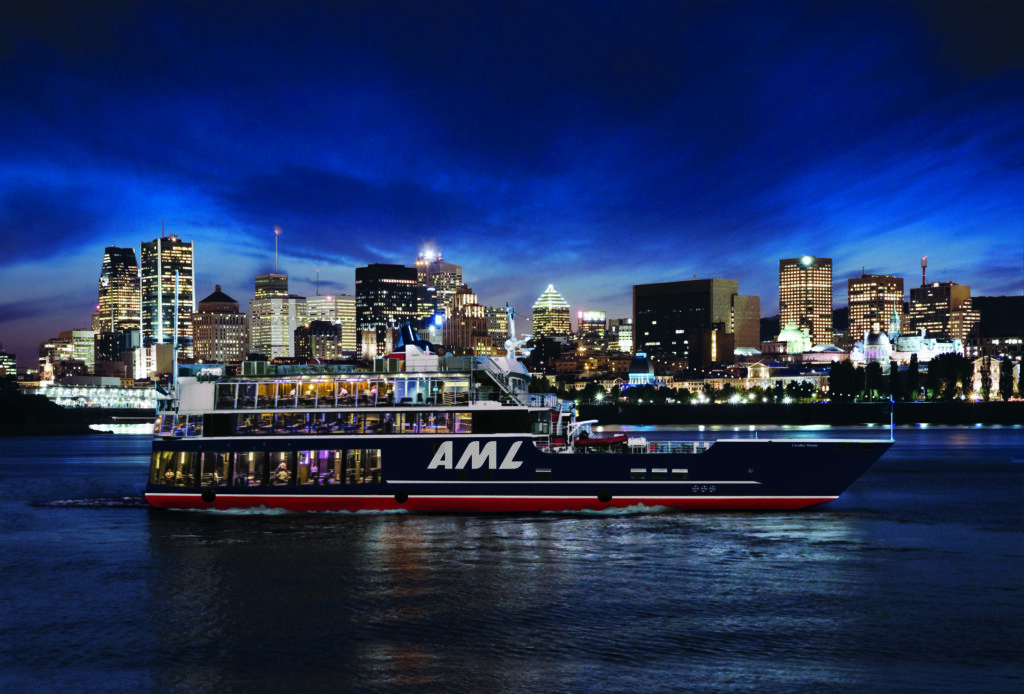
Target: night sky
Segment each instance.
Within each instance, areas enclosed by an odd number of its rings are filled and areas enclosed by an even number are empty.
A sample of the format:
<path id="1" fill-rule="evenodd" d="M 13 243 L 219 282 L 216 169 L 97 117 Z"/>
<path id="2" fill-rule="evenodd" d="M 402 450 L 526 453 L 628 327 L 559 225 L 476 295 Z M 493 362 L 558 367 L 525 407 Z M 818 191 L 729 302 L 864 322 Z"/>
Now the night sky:
<path id="1" fill-rule="evenodd" d="M 763 317 L 777 315 L 778 259 L 808 254 L 833 258 L 836 308 L 846 305 L 846 279 L 866 271 L 904 276 L 907 288 L 919 284 L 921 256 L 929 255 L 928 279 L 969 284 L 973 295 L 1021 295 L 1024 282 L 1024 2 L 523 2 L 504 2 L 178 3 L 7 3 L 0 20 L 0 340 L 25 365 L 34 363 L 39 343 L 63 330 L 90 327 L 104 245 L 138 246 L 166 231 L 196 243 L 198 299 L 220 285 L 247 310 L 256 274 L 274 270 L 274 226 L 281 226 L 279 263 L 296 293 L 312 295 L 318 267 L 321 293 L 354 292 L 354 267 L 376 262 L 412 265 L 421 246 L 436 244 L 486 305 L 514 304 L 523 314 L 551 282 L 574 307 L 629 316 L 633 283 L 716 277 L 739 280 L 740 293 L 761 295 Z"/>

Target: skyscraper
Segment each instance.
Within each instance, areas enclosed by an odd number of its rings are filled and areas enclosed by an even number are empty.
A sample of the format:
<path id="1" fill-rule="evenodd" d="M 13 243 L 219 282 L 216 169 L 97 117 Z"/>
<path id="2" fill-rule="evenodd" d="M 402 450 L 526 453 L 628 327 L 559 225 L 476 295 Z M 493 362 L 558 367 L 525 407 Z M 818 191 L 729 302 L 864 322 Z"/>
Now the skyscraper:
<path id="1" fill-rule="evenodd" d="M 243 361 L 249 348 L 246 314 L 239 312 L 239 302 L 222 292 L 220 285 L 216 285 L 214 292 L 199 302 L 197 312 L 192 316 L 194 336 L 194 357 L 197 362 L 227 363 Z"/>
<path id="2" fill-rule="evenodd" d="M 259 299 L 277 296 L 288 296 L 288 278 L 287 274 L 274 272 L 276 273 L 267 273 L 256 276 L 255 281 L 255 298 Z"/>
<path id="3" fill-rule="evenodd" d="M 535 337 L 567 337 L 571 334 L 570 319 L 570 305 L 557 291 L 551 283 L 532 306 L 533 320 L 533 333 Z"/>
<path id="4" fill-rule="evenodd" d="M 310 325 L 315 321 L 324 321 L 341 326 L 341 350 L 348 352 L 354 352 L 358 349 L 355 304 L 355 297 L 348 295 L 319 295 L 306 298 L 307 314 L 307 319 Z"/>
<path id="5" fill-rule="evenodd" d="M 142 243 L 141 250 L 141 289 L 142 333 L 145 344 L 173 344 L 176 305 L 178 314 L 178 343 L 186 357 L 191 356 L 192 340 L 191 314 L 195 312 L 194 297 L 193 243 L 181 240 L 174 234 Z M 177 298 L 174 293 L 177 281 Z"/>
<path id="6" fill-rule="evenodd" d="M 960 341 L 966 344 L 969 333 L 980 320 L 980 313 L 972 307 L 970 286 L 949 282 L 934 282 L 910 289 L 910 302 L 908 318 L 909 328 L 908 332 L 917 332 L 924 329 L 929 337 Z"/>
<path id="7" fill-rule="evenodd" d="M 139 329 L 141 319 L 141 302 L 139 268 L 134 249 L 111 246 L 105 248 L 98 286 L 98 298 L 97 321 L 93 328 L 101 332 L 112 332 L 116 330 Z"/>
<path id="8" fill-rule="evenodd" d="M 307 324 L 306 305 L 306 297 L 289 294 L 286 274 L 278 273 L 266 273 L 255 278 L 255 296 L 249 305 L 249 346 L 251 352 L 263 355 L 269 359 L 295 357 L 295 333 L 296 328 Z"/>
<path id="9" fill-rule="evenodd" d="M 832 259 L 809 256 L 804 256 L 797 258 L 779 259 L 779 298 L 780 324 L 783 329 L 791 325 L 801 328 L 806 328 L 814 345 L 831 344 L 833 339 L 832 324 Z"/>
<path id="10" fill-rule="evenodd" d="M 685 358 L 690 368 L 704 368 L 717 363 L 731 363 L 736 346 L 755 346 L 760 314 L 759 297 L 738 294 L 738 280 L 710 279 L 696 279 L 683 281 L 633 285 L 634 335 L 635 350 L 646 354 Z"/>
<path id="11" fill-rule="evenodd" d="M 885 275 L 863 274 L 862 276 L 848 279 L 849 336 L 851 341 L 863 340 L 865 334 L 877 323 L 882 332 L 888 332 L 890 319 L 894 312 L 898 317 L 902 315 L 904 294 L 903 278 Z"/>
<path id="12" fill-rule="evenodd" d="M 433 294 L 436 299 L 436 308 L 449 316 L 453 307 L 453 298 L 458 289 L 463 283 L 462 266 L 445 262 L 441 254 L 440 250 L 428 248 L 420 252 L 415 263 L 418 284 L 425 290 L 435 288 Z M 424 316 L 425 306 L 424 311 L 420 311 L 420 318 L 430 318 L 429 313 Z"/>
<path id="13" fill-rule="evenodd" d="M 355 270 L 355 281 L 356 319 L 361 336 L 360 348 L 364 356 L 370 357 L 384 355 L 392 347 L 390 331 L 405 322 L 415 322 L 417 318 L 417 306 L 416 301 L 418 281 L 417 269 L 400 265 L 375 263 Z"/>

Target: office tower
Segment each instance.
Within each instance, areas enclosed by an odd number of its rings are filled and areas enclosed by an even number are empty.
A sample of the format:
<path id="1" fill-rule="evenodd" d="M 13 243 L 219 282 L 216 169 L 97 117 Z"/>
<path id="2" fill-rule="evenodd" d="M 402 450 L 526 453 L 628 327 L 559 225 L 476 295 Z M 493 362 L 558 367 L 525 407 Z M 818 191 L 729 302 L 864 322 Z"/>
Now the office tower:
<path id="1" fill-rule="evenodd" d="M 806 328 L 814 345 L 830 344 L 832 340 L 832 259 L 809 256 L 804 256 L 797 258 L 779 259 L 779 299 L 780 323 L 782 328 L 792 325 L 798 328 Z"/>
<path id="2" fill-rule="evenodd" d="M 735 347 L 748 346 L 759 337 L 760 297 L 738 294 L 738 280 L 708 279 L 633 285 L 633 340 L 636 351 L 650 355 L 686 359 L 689 368 L 707 368 L 714 364 L 732 363 Z"/>
<path id="3" fill-rule="evenodd" d="M 555 289 L 551 283 L 533 305 L 533 332 L 535 337 L 566 337 L 571 334 L 570 319 L 570 305 Z"/>
<path id="4" fill-rule="evenodd" d="M 141 319 L 141 296 L 139 268 L 134 249 L 111 246 L 105 248 L 98 290 L 97 319 L 92 327 L 98 332 L 112 332 L 116 330 L 139 328 Z"/>
<path id="5" fill-rule="evenodd" d="M 88 371 L 92 372 L 95 366 L 95 333 L 91 330 L 75 330 L 61 331 L 59 334 L 60 339 L 70 343 L 71 347 L 71 359 L 81 361 L 85 364 Z"/>
<path id="6" fill-rule="evenodd" d="M 581 336 L 593 334 L 602 340 L 605 335 L 607 328 L 607 319 L 606 312 L 590 310 L 591 311 L 578 311 L 577 318 L 578 331 Z"/>
<path id="7" fill-rule="evenodd" d="M 853 341 L 863 340 L 866 333 L 872 330 L 873 325 L 877 324 L 882 332 L 888 332 L 891 318 L 894 313 L 898 317 L 902 315 L 904 294 L 903 278 L 885 275 L 864 274 L 862 270 L 862 276 L 848 279 L 849 339 Z"/>
<path id="8" fill-rule="evenodd" d="M 972 308 L 970 285 L 960 285 L 953 282 L 933 282 L 917 288 L 910 288 L 910 303 L 908 317 L 909 329 L 906 333 L 925 331 L 928 337 L 966 342 L 971 331 L 980 320 L 980 313 Z"/>
<path id="9" fill-rule="evenodd" d="M 365 267 L 356 268 L 355 292 L 356 320 L 361 337 L 360 349 L 364 357 L 384 356 L 394 346 L 393 331 L 406 322 L 415 323 L 417 319 L 416 296 L 418 283 L 417 269 L 395 264 L 371 264 Z"/>
<path id="10" fill-rule="evenodd" d="M 445 262 L 439 249 L 428 248 L 420 252 L 415 263 L 417 281 L 424 291 L 420 299 L 423 305 L 422 310 L 418 308 L 417 313 L 420 318 L 430 318 L 435 310 L 443 312 L 447 317 L 451 313 L 453 296 L 463 283 L 462 267 L 451 263 Z M 430 306 L 432 298 L 435 303 L 433 311 Z M 434 291 L 430 292 L 431 287 Z"/>
<path id="11" fill-rule="evenodd" d="M 175 330 L 175 308 L 177 307 L 178 344 L 183 356 L 190 357 L 192 337 L 191 314 L 195 312 L 194 297 L 194 275 L 193 244 L 181 240 L 174 234 L 142 243 L 141 250 L 141 289 L 142 335 L 144 344 L 172 344 Z M 174 292 L 177 285 L 177 298 Z"/>
<path id="12" fill-rule="evenodd" d="M 311 320 L 307 326 L 301 326 L 295 329 L 295 356 L 301 361 L 322 360 L 335 360 L 343 358 L 343 329 L 340 323 L 322 320 Z"/>
<path id="13" fill-rule="evenodd" d="M 0 349 L 0 377 L 4 377 L 6 376 L 15 379 L 17 375 L 16 359 L 16 355 L 5 352 Z"/>
<path id="14" fill-rule="evenodd" d="M 344 294 L 335 296 L 337 314 L 339 322 L 342 328 L 342 351 L 349 352 L 355 353 L 358 349 L 358 343 L 357 336 L 358 332 L 356 316 L 356 300 L 354 296 Z"/>
<path id="15" fill-rule="evenodd" d="M 307 319 L 309 322 L 318 321 L 328 322 L 333 324 L 338 321 L 337 304 L 334 295 L 317 295 L 306 299 Z"/>
<path id="16" fill-rule="evenodd" d="M 96 372 L 98 377 L 101 364 L 131 362 L 131 354 L 126 356 L 125 352 L 129 352 L 142 346 L 138 328 L 127 330 L 108 331 L 96 334 L 95 344 Z"/>
<path id="17" fill-rule="evenodd" d="M 215 291 L 198 303 L 198 311 L 192 316 L 194 336 L 193 348 L 195 361 L 203 363 L 226 363 L 239 362 L 245 359 L 249 346 L 246 314 L 239 311 L 239 302 L 222 292 L 221 285 L 215 285 Z"/>
<path id="18" fill-rule="evenodd" d="M 276 273 L 267 273 L 256 276 L 255 281 L 255 299 L 286 296 L 289 294 L 288 287 L 288 274 Z"/>
<path id="19" fill-rule="evenodd" d="M 255 287 L 256 295 L 249 305 L 249 352 L 262 355 L 269 359 L 295 357 L 294 335 L 297 328 L 307 323 L 306 297 L 288 294 L 288 279 L 286 274 L 278 273 L 266 273 L 255 278 Z"/>
<path id="20" fill-rule="evenodd" d="M 608 320 L 608 331 L 606 335 L 606 348 L 611 351 L 616 351 L 628 353 L 632 353 L 633 349 L 633 318 L 620 318 Z"/>
<path id="21" fill-rule="evenodd" d="M 324 321 L 341 326 L 341 350 L 354 353 L 357 349 L 357 333 L 355 303 L 355 297 L 348 295 L 342 294 L 340 295 L 321 295 L 306 298 L 307 318 L 310 325 L 313 321 Z"/>
<path id="22" fill-rule="evenodd" d="M 505 307 L 484 307 L 484 314 L 487 321 L 487 330 L 497 354 L 503 353 L 505 343 L 509 337 L 509 326 L 508 318 Z"/>
<path id="23" fill-rule="evenodd" d="M 489 332 L 485 308 L 478 303 L 477 295 L 467 285 L 461 285 L 450 298 L 451 312 L 444 322 L 442 330 L 442 342 L 457 355 L 492 355 L 496 354 L 491 336 Z"/>

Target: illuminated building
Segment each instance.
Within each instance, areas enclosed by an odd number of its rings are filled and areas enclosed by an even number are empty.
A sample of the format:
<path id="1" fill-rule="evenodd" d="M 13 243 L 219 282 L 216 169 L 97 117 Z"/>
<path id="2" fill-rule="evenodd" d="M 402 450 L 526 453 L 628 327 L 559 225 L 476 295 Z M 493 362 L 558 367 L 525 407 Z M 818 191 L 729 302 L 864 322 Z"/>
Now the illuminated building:
<path id="1" fill-rule="evenodd" d="M 633 318 L 620 318 L 608 320 L 607 344 L 607 348 L 611 350 L 632 353 L 633 349 Z"/>
<path id="2" fill-rule="evenodd" d="M 760 302 L 759 297 L 738 294 L 738 280 L 697 279 L 682 281 L 633 285 L 633 341 L 636 350 L 654 357 L 684 358 L 690 368 L 706 368 L 718 363 L 732 363 L 735 348 L 757 345 L 759 336 Z"/>
<path id="3" fill-rule="evenodd" d="M 818 345 L 830 344 L 833 340 L 832 323 L 832 259 L 809 256 L 803 256 L 798 258 L 780 259 L 779 264 L 779 297 L 780 325 L 790 325 L 807 329 L 813 344 Z"/>
<path id="4" fill-rule="evenodd" d="M 335 360 L 343 358 L 343 326 L 339 323 L 323 320 L 311 320 L 308 326 L 301 326 L 295 329 L 295 356 L 302 361 L 322 360 Z"/>
<path id="5" fill-rule="evenodd" d="M 256 276 L 255 281 L 255 299 L 286 296 L 289 294 L 288 287 L 288 278 L 287 274 L 274 272 L 276 273 L 267 273 Z"/>
<path id="6" fill-rule="evenodd" d="M 310 324 L 314 321 L 324 321 L 341 326 L 341 350 L 354 353 L 358 348 L 357 343 L 357 335 L 355 297 L 343 294 L 341 295 L 320 295 L 306 298 L 307 318 Z"/>
<path id="7" fill-rule="evenodd" d="M 254 298 L 249 305 L 249 347 L 251 352 L 263 355 L 269 359 L 295 357 L 294 335 L 296 328 L 306 324 L 306 297 L 288 294 L 287 283 L 287 275 L 276 273 L 269 273 L 256 277 L 256 291 L 263 294 Z"/>
<path id="8" fill-rule="evenodd" d="M 577 316 L 577 321 L 578 331 L 581 336 L 589 334 L 594 334 L 599 338 L 603 338 L 607 329 L 607 321 L 606 312 L 590 310 L 591 311 L 578 311 Z"/>
<path id="9" fill-rule="evenodd" d="M 871 275 L 862 273 L 862 277 L 848 278 L 849 333 L 854 340 L 863 339 L 872 329 L 875 324 L 882 326 L 888 324 L 891 316 L 894 312 L 898 315 L 902 313 L 904 295 L 903 278 L 884 275 Z"/>
<path id="10" fill-rule="evenodd" d="M 360 352 L 365 357 L 370 358 L 387 354 L 394 345 L 393 330 L 406 322 L 415 323 L 417 319 L 417 292 L 418 280 L 417 269 L 395 264 L 375 264 L 355 269 L 355 298 L 357 327 L 360 333 Z"/>
<path id="11" fill-rule="evenodd" d="M 966 343 L 969 333 L 980 320 L 980 314 L 972 306 L 970 286 L 957 284 L 953 282 L 934 282 L 917 288 L 911 288 L 908 321 L 910 330 L 920 333 L 923 329 L 928 336 Z"/>
<path id="12" fill-rule="evenodd" d="M 570 305 L 555 289 L 551 283 L 533 305 L 533 333 L 536 338 L 545 337 L 566 337 L 571 334 L 570 319 Z"/>
<path id="13" fill-rule="evenodd" d="M 417 281 L 421 288 L 417 313 L 420 319 L 431 318 L 437 309 L 447 316 L 451 314 L 453 307 L 453 298 L 459 287 L 463 285 L 462 267 L 451 263 L 445 262 L 439 249 L 427 248 L 420 252 L 415 263 Z"/>
<path id="14" fill-rule="evenodd" d="M 112 332 L 116 330 L 139 329 L 141 319 L 141 295 L 139 269 L 134 249 L 111 246 L 105 249 L 98 286 L 97 319 L 92 328 L 98 332 Z"/>
<path id="15" fill-rule="evenodd" d="M 194 297 L 193 243 L 181 240 L 174 234 L 142 243 L 141 250 L 141 292 L 142 336 L 145 344 L 173 344 L 174 338 L 176 305 L 178 314 L 177 324 L 178 342 L 184 357 L 190 356 L 192 337 L 191 314 L 195 312 Z"/>
<path id="16" fill-rule="evenodd" d="M 94 373 L 99 376 L 126 375 L 133 359 L 132 352 L 141 346 L 139 328 L 101 332 L 96 335 L 94 344 L 95 360 Z"/>
<path id="17" fill-rule="evenodd" d="M 485 308 L 478 303 L 476 294 L 466 285 L 461 285 L 451 299 L 451 315 L 443 322 L 442 335 L 442 343 L 458 355 L 497 355 L 488 329 L 488 323 L 485 313 Z"/>
<path id="18" fill-rule="evenodd" d="M 16 355 L 0 351 L 0 376 L 9 376 L 13 378 L 17 377 Z"/>
<path id="19" fill-rule="evenodd" d="M 506 341 L 509 337 L 509 325 L 508 316 L 505 307 L 484 307 L 484 314 L 487 321 L 487 330 L 497 354 L 503 349 Z"/>
<path id="20" fill-rule="evenodd" d="M 222 292 L 220 285 L 216 285 L 214 292 L 199 302 L 197 312 L 192 316 L 194 335 L 193 349 L 195 361 L 202 363 L 226 363 L 239 362 L 245 359 L 249 346 L 246 314 L 239 312 L 239 302 Z"/>

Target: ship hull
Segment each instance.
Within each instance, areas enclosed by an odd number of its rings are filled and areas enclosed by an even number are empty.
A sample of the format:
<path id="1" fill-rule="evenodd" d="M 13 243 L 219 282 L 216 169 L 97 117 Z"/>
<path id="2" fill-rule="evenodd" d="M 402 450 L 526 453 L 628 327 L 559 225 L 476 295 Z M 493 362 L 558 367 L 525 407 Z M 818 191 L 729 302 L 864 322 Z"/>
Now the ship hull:
<path id="1" fill-rule="evenodd" d="M 724 439 L 697 453 L 548 453 L 535 447 L 531 438 L 519 435 L 469 436 L 438 435 L 417 437 L 317 436 L 246 438 L 163 439 L 154 442 L 154 470 L 145 497 L 154 508 L 200 510 L 273 509 L 304 512 L 523 513 L 659 508 L 693 511 L 799 509 L 836 499 L 893 444 L 883 440 Z M 229 483 L 238 477 L 230 473 L 217 476 L 210 468 L 209 460 L 243 458 L 252 454 L 274 456 L 293 461 L 288 481 L 281 483 L 265 471 L 262 478 L 242 484 Z M 372 451 L 380 466 L 356 484 L 341 471 L 327 478 L 322 463 L 316 475 L 300 474 L 302 460 L 334 460 L 353 450 Z M 190 461 L 190 475 L 167 485 L 155 466 L 159 455 Z"/>

